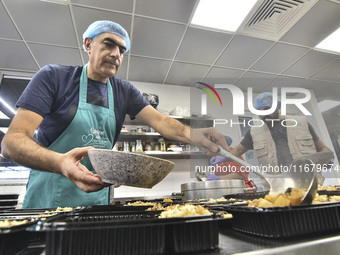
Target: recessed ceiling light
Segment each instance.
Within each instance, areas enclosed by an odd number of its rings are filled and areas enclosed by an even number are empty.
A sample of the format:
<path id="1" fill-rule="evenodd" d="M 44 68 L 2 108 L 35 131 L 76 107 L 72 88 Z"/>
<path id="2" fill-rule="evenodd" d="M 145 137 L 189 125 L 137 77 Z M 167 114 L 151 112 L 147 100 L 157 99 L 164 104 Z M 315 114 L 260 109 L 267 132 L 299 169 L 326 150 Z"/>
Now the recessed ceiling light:
<path id="1" fill-rule="evenodd" d="M 258 0 L 200 0 L 192 19 L 191 24 L 234 32 L 236 31 L 249 12 Z"/>
<path id="2" fill-rule="evenodd" d="M 9 79 L 24 80 L 30 80 L 33 78 L 29 77 L 21 76 L 8 75 L 4 75 L 3 78 L 5 79 Z"/>
<path id="3" fill-rule="evenodd" d="M 340 105 L 340 101 L 330 100 L 323 100 L 318 103 L 318 105 L 320 112 L 324 112 L 337 106 Z"/>
<path id="4" fill-rule="evenodd" d="M 6 133 L 8 130 L 8 128 L 0 127 L 0 131 L 5 134 L 6 134 Z"/>
<path id="5" fill-rule="evenodd" d="M 331 34 L 317 45 L 316 48 L 322 49 L 326 50 L 340 53 L 340 26 L 336 31 Z"/>
<path id="6" fill-rule="evenodd" d="M 10 111 L 14 114 L 16 114 L 16 110 L 15 110 L 4 100 L 0 97 L 0 103 L 1 103 Z"/>
<path id="7" fill-rule="evenodd" d="M 0 119 L 8 119 L 10 118 L 1 111 L 0 112 Z"/>

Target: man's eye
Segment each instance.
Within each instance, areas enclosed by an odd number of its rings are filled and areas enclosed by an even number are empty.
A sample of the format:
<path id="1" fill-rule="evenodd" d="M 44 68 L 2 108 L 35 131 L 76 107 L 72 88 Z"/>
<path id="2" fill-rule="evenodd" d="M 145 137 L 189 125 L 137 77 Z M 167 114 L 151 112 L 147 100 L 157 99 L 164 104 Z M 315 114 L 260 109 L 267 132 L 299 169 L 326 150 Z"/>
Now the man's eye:
<path id="1" fill-rule="evenodd" d="M 104 41 L 104 45 L 108 47 L 114 47 L 114 45 L 110 43 L 105 42 L 107 43 L 105 43 Z"/>
<path id="2" fill-rule="evenodd" d="M 124 54 L 126 50 L 123 48 L 119 48 L 121 56 L 122 55 Z"/>

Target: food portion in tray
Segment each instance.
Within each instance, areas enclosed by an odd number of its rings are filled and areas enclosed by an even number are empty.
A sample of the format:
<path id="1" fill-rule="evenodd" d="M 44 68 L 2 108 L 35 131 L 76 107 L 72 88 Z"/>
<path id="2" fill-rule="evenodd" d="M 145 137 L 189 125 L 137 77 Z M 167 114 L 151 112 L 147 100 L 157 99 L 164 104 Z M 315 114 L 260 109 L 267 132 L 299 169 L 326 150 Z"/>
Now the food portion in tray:
<path id="1" fill-rule="evenodd" d="M 74 210 L 79 208 L 63 207 L 59 207 L 55 209 L 27 209 L 11 210 L 5 211 L 0 213 L 0 233 L 2 233 L 4 229 L 9 230 L 13 227 L 22 226 L 24 230 L 25 224 L 30 225 L 33 223 L 37 222 L 39 220 L 43 220 L 47 218 L 59 214 L 57 213 L 70 212 Z"/>
<path id="2" fill-rule="evenodd" d="M 15 226 L 16 226 L 28 223 L 29 221 L 28 219 L 20 220 L 14 220 L 6 219 L 4 220 L 0 220 L 0 228 Z"/>
<path id="3" fill-rule="evenodd" d="M 336 196 L 340 196 L 340 186 L 324 186 L 318 185 L 318 189 L 317 192 L 319 195 Z"/>
<path id="4" fill-rule="evenodd" d="M 269 207 L 288 206 L 299 205 L 306 194 L 306 189 L 288 188 L 285 193 L 273 194 L 269 194 L 267 195 L 263 198 L 255 199 L 249 202 L 248 207 Z"/>
<path id="5" fill-rule="evenodd" d="M 70 212 L 76 209 L 80 209 L 80 207 L 75 208 L 71 207 L 58 207 L 55 209 L 46 210 L 43 212 L 39 213 L 39 215 L 34 217 L 44 218 L 42 217 L 49 217 L 55 215 L 59 213 Z"/>
<path id="6" fill-rule="evenodd" d="M 155 202 L 151 202 L 147 201 L 146 202 L 140 201 L 137 201 L 133 202 L 129 202 L 124 206 L 152 206 L 156 203 Z"/>
<path id="7" fill-rule="evenodd" d="M 324 186 L 318 185 L 318 191 L 322 190 L 327 191 L 338 191 L 340 190 L 340 186 L 334 186 L 328 185 L 330 186 Z"/>
<path id="8" fill-rule="evenodd" d="M 146 211 L 158 211 L 163 210 L 165 209 L 163 205 L 160 203 L 155 202 L 153 206 L 146 209 Z"/>
<path id="9" fill-rule="evenodd" d="M 333 202 L 340 202 L 340 195 L 321 195 L 317 193 L 314 199 L 313 200 L 312 204 L 326 203 Z"/>
<path id="10" fill-rule="evenodd" d="M 186 201 L 186 203 L 192 203 L 195 205 L 211 206 L 226 205 L 230 205 L 242 203 L 242 204 L 247 203 L 247 201 L 242 199 L 233 198 L 229 198 L 227 199 L 223 197 L 215 199 L 212 198 L 208 199 L 199 199 Z"/>
<path id="11" fill-rule="evenodd" d="M 248 207 L 272 207 L 293 206 L 300 205 L 300 204 L 306 193 L 306 189 L 288 188 L 286 192 L 285 193 L 275 194 L 269 194 L 262 198 L 251 200 L 248 205 Z M 314 198 L 312 202 L 312 204 L 326 203 L 331 202 L 340 202 L 340 196 L 334 195 L 335 196 L 320 195 L 317 193 Z"/>
<path id="12" fill-rule="evenodd" d="M 195 205 L 188 203 L 186 204 L 180 205 L 178 204 L 169 206 L 164 209 L 165 210 L 161 212 L 159 218 L 169 218 L 180 217 L 197 216 L 208 215 L 212 215 L 212 212 L 200 205 Z"/>

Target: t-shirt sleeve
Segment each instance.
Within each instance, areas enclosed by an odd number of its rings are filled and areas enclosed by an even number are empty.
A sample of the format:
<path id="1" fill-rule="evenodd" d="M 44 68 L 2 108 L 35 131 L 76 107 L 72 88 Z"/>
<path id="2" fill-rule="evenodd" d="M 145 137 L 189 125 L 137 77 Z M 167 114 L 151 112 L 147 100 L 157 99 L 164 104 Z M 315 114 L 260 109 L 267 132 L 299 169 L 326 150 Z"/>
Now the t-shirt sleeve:
<path id="1" fill-rule="evenodd" d="M 127 113 L 130 117 L 131 120 L 135 119 L 135 117 L 145 106 L 149 105 L 149 103 L 137 88 L 130 84 L 130 91 L 129 96 L 130 94 L 130 98 L 128 101 Z"/>
<path id="2" fill-rule="evenodd" d="M 16 104 L 17 107 L 22 107 L 29 110 L 33 111 L 44 117 L 50 112 L 53 102 L 53 89 L 54 85 L 53 78 L 54 77 L 52 67 L 48 65 L 40 69 L 33 77 L 19 98 Z"/>
<path id="3" fill-rule="evenodd" d="M 249 149 L 253 149 L 253 142 L 250 132 L 250 128 L 245 135 L 241 142 L 241 146 L 242 144 L 245 148 Z"/>

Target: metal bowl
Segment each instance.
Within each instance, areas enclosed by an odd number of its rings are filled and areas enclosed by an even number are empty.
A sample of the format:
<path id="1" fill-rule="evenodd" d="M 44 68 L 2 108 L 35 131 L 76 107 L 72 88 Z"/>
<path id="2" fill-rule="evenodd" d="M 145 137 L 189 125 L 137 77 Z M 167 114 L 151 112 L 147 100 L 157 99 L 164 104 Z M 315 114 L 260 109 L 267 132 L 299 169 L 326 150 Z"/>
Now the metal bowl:
<path id="1" fill-rule="evenodd" d="M 289 188 L 294 187 L 298 189 L 306 189 L 306 194 L 302 201 L 300 205 L 311 204 L 317 192 L 318 183 L 322 184 L 322 176 L 319 170 L 323 165 L 327 164 L 334 156 L 333 152 L 326 151 L 328 152 L 321 152 L 305 155 L 299 158 L 295 159 L 293 163 L 288 171 L 279 175 L 269 176 L 268 174 L 266 177 L 272 187 L 269 193 L 276 194 L 283 193 Z"/>
<path id="2" fill-rule="evenodd" d="M 145 188 L 151 188 L 165 178 L 175 166 L 174 162 L 138 153 L 123 152 L 101 149 L 92 149 L 88 151 L 90 160 L 95 170 L 99 175 L 104 183 L 114 184 Z"/>

